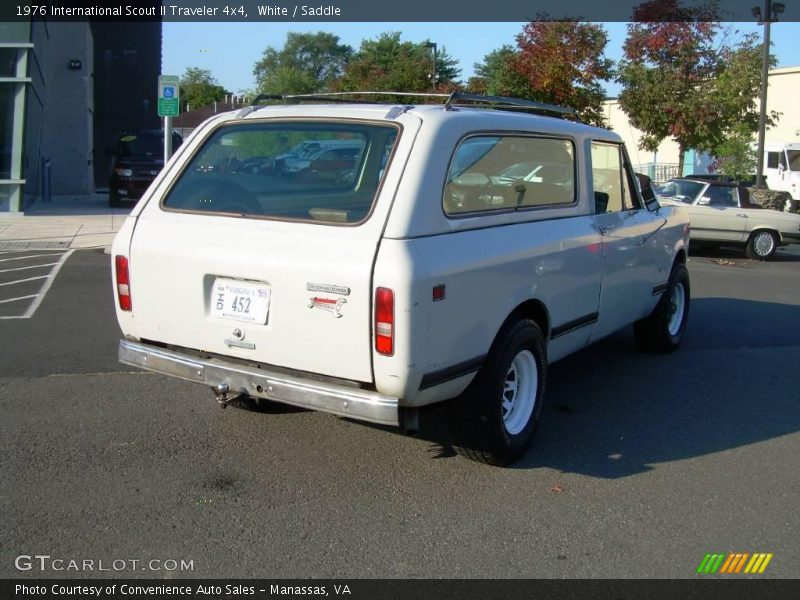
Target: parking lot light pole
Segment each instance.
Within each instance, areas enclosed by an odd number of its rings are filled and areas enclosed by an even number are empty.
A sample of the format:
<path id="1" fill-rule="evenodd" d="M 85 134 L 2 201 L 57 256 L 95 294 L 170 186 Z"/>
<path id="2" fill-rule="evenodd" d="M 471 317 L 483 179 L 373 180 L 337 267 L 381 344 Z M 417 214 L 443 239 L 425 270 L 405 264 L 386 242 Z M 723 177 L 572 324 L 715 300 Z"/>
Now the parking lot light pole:
<path id="1" fill-rule="evenodd" d="M 432 56 L 433 62 L 431 76 L 432 91 L 436 92 L 437 74 L 437 43 L 433 42 L 426 42 L 425 47 L 432 49 Z"/>
<path id="2" fill-rule="evenodd" d="M 760 108 L 758 138 L 756 183 L 756 190 L 764 187 L 763 175 L 764 165 L 765 135 L 768 79 L 770 40 L 770 24 L 777 21 L 777 15 L 783 13 L 786 5 L 770 0 L 764 0 L 764 8 L 763 13 L 759 5 L 750 9 L 753 15 L 764 28 L 764 33 L 760 101 Z"/>

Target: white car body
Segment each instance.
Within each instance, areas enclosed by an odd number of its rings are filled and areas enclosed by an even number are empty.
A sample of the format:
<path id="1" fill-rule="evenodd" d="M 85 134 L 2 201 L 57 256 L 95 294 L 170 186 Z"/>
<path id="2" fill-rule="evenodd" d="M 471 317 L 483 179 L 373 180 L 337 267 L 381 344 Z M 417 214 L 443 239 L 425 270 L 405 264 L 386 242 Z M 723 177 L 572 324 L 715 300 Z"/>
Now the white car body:
<path id="1" fill-rule="evenodd" d="M 129 364 L 235 392 L 381 423 L 402 424 L 404 411 L 459 396 L 476 376 L 503 324 L 514 314 L 529 314 L 538 319 L 546 339 L 547 361 L 554 362 L 650 314 L 659 301 L 676 262 L 685 261 L 689 226 L 684 209 L 644 203 L 635 191 L 640 208 L 597 214 L 592 186 L 591 142 L 600 140 L 621 155 L 622 141 L 614 132 L 559 119 L 479 109 L 444 109 L 440 106 L 332 105 L 290 105 L 227 113 L 208 120 L 186 141 L 127 219 L 113 243 L 112 256 L 128 258 L 131 311 L 116 309 L 123 336 L 119 358 Z M 369 217 L 354 226 L 167 210 L 160 204 L 187 164 L 214 132 L 233 124 L 280 122 L 325 118 L 342 122 L 388 124 L 401 130 L 385 170 Z M 557 139 L 574 148 L 576 200 L 568 204 L 448 216 L 443 209 L 443 189 L 454 152 L 463 139 L 483 132 L 523 139 Z M 268 322 L 256 326 L 217 317 L 211 309 L 211 287 L 219 277 L 262 284 L 270 290 Z M 393 290 L 392 355 L 376 351 L 376 289 Z M 433 300 L 438 286 L 444 286 L 445 297 Z"/>
<path id="2" fill-rule="evenodd" d="M 694 180 L 689 177 L 682 180 L 693 184 L 698 189 L 689 197 L 682 197 L 680 200 L 660 195 L 661 204 L 682 205 L 688 208 L 691 227 L 691 239 L 698 242 L 727 244 L 745 246 L 760 232 L 770 232 L 776 236 L 777 245 L 784 246 L 790 244 L 800 243 L 800 215 L 762 208 L 751 204 L 747 190 L 741 186 Z M 726 190 L 731 200 L 726 204 L 717 201 L 714 192 L 721 189 Z"/>

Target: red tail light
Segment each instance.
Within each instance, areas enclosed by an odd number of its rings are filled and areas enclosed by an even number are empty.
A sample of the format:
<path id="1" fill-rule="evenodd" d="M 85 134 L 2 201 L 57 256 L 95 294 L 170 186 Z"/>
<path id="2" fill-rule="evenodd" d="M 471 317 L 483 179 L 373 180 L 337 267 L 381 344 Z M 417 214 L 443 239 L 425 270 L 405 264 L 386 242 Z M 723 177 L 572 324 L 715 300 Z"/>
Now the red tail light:
<path id="1" fill-rule="evenodd" d="M 382 288 L 377 288 L 375 295 L 375 348 L 378 353 L 391 356 L 394 350 L 394 295 L 392 289 Z"/>
<path id="2" fill-rule="evenodd" d="M 119 306 L 122 311 L 132 311 L 132 303 L 130 291 L 130 286 L 128 262 L 127 257 L 118 254 L 115 259 L 116 282 Z"/>

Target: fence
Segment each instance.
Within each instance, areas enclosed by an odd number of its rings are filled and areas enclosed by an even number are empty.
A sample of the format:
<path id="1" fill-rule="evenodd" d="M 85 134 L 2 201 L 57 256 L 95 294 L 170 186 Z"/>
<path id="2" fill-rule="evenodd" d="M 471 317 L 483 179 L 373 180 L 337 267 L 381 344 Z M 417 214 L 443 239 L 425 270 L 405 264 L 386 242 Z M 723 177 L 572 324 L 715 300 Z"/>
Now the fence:
<path id="1" fill-rule="evenodd" d="M 679 165 L 676 163 L 649 163 L 645 164 L 641 164 L 634 167 L 634 171 L 648 175 L 655 184 L 661 184 L 673 178 L 681 176 L 678 169 Z"/>

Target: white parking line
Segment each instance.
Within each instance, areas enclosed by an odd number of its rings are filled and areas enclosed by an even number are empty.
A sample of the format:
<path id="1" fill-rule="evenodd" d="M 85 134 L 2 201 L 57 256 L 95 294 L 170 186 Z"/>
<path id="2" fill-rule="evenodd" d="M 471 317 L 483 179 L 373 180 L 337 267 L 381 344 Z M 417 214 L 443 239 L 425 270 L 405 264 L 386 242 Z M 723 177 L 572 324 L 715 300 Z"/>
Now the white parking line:
<path id="1" fill-rule="evenodd" d="M 75 250 L 71 249 L 62 255 L 59 261 L 50 265 L 37 265 L 40 266 L 52 266 L 54 267 L 46 278 L 45 282 L 37 294 L 23 297 L 0 301 L 0 303 L 12 302 L 19 300 L 35 298 L 23 315 L 14 316 L 0 316 L 0 319 L 24 319 L 31 318 L 41 304 L 63 265 Z M 0 272 L 23 270 L 23 269 L 13 269 Z M 28 269 L 33 267 L 24 267 Z"/>
<path id="2" fill-rule="evenodd" d="M 0 262 L 4 262 L 18 260 L 22 260 L 34 258 L 45 257 L 55 257 L 60 256 L 64 253 L 53 253 L 49 254 L 40 254 L 36 255 L 22 256 L 10 258 L 6 258 L 0 259 Z"/>
<path id="3" fill-rule="evenodd" d="M 5 273 L 9 272 L 25 270 L 29 269 L 45 267 L 56 266 L 60 263 L 49 263 L 47 264 L 37 265 L 25 267 L 15 268 L 10 269 L 0 270 L 0 273 Z"/>
<path id="4" fill-rule="evenodd" d="M 39 294 L 34 294 L 32 295 L 28 295 L 20 297 L 0 300 L 0 304 L 13 302 L 32 298 L 36 298 Z"/>
<path id="5" fill-rule="evenodd" d="M 49 276 L 46 275 L 44 276 L 40 276 L 23 279 L 4 283 L 0 283 L 0 287 L 18 284 L 32 281 L 36 280 L 45 279 Z"/>

